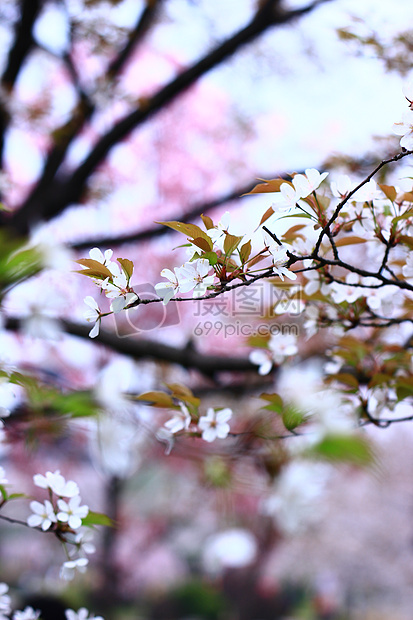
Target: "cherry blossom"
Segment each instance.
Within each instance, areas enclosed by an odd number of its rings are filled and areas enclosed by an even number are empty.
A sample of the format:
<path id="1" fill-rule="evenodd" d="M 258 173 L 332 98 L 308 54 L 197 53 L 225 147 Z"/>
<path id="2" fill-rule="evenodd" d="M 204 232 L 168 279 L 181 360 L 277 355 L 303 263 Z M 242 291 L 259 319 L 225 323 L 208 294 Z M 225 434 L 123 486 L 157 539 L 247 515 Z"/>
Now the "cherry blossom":
<path id="1" fill-rule="evenodd" d="M 342 283 L 337 282 L 333 282 L 330 286 L 330 294 L 334 302 L 338 304 L 345 301 L 349 303 L 354 303 L 357 299 L 363 295 L 363 291 L 361 288 L 353 286 L 353 285 L 358 283 L 359 279 L 357 274 L 351 274 L 346 275 L 346 281 Z"/>
<path id="2" fill-rule="evenodd" d="M 352 181 L 348 175 L 340 175 L 337 180 L 330 183 L 331 191 L 334 196 L 340 199 L 345 198 L 352 188 Z"/>
<path id="3" fill-rule="evenodd" d="M 413 149 L 413 110 L 409 110 L 404 112 L 402 116 L 402 121 L 394 123 L 392 128 L 393 132 L 397 135 L 401 135 L 402 137 L 400 140 L 400 146 L 409 150 Z"/>
<path id="4" fill-rule="evenodd" d="M 164 424 L 165 428 L 173 434 L 180 432 L 182 430 L 188 430 L 191 422 L 191 417 L 189 411 L 185 405 L 181 403 L 180 406 L 180 411 L 176 411 L 171 419 Z"/>
<path id="5" fill-rule="evenodd" d="M 53 473 L 49 471 L 44 475 L 38 474 L 34 475 L 33 479 L 36 486 L 46 489 L 49 488 L 57 495 L 61 497 L 73 497 L 79 495 L 79 486 L 73 481 L 66 481 L 64 477 L 61 475 L 59 470 L 57 470 Z"/>
<path id="6" fill-rule="evenodd" d="M 92 329 L 89 333 L 89 338 L 95 338 L 99 333 L 100 324 L 101 316 L 101 312 L 97 303 L 92 296 L 86 296 L 84 299 L 84 303 L 88 305 L 90 309 L 84 313 L 84 317 L 87 322 L 91 322 L 95 323 Z"/>
<path id="7" fill-rule="evenodd" d="M 214 575 L 218 575 L 223 572 L 226 568 L 241 568 L 247 566 L 253 562 L 256 556 L 258 547 L 256 539 L 249 530 L 238 528 L 234 528 L 219 532 L 208 537 L 204 544 L 203 562 L 205 567 L 208 572 Z"/>
<path id="8" fill-rule="evenodd" d="M 267 248 L 271 254 L 273 263 L 273 270 L 283 281 L 285 276 L 286 277 L 291 280 L 295 280 L 298 276 L 296 274 L 285 267 L 285 265 L 288 261 L 287 249 L 283 246 L 274 246 Z"/>
<path id="9" fill-rule="evenodd" d="M 409 107 L 412 108 L 413 96 L 413 82 L 408 82 L 410 83 L 405 83 L 402 87 L 402 92 L 409 104 Z"/>
<path id="10" fill-rule="evenodd" d="M 320 501 L 330 474 L 329 468 L 325 465 L 317 463 L 294 461 L 286 466 L 274 483 L 272 491 L 264 501 L 262 507 L 263 513 L 274 518 L 279 528 L 287 535 L 293 535 L 304 531 L 310 525 L 316 521 L 321 513 L 321 506 Z"/>
<path id="11" fill-rule="evenodd" d="M 223 214 L 223 215 L 220 221 L 212 228 L 206 231 L 216 247 L 222 251 L 223 251 L 223 246 L 225 239 L 226 234 L 228 231 L 230 224 L 231 217 L 228 211 Z"/>
<path id="12" fill-rule="evenodd" d="M 166 305 L 174 296 L 179 290 L 179 284 L 177 275 L 169 269 L 163 269 L 160 274 L 163 277 L 167 278 L 170 282 L 163 282 L 155 284 L 155 289 L 157 294 L 162 300 L 163 305 Z"/>
<path id="13" fill-rule="evenodd" d="M 68 609 L 65 612 L 65 613 L 67 620 L 104 620 L 103 617 L 99 616 L 89 615 L 89 611 L 86 608 L 82 607 L 76 613 L 74 610 Z"/>
<path id="14" fill-rule="evenodd" d="M 295 175 L 292 182 L 294 187 L 296 191 L 296 195 L 300 198 L 305 198 L 317 189 L 324 179 L 328 176 L 329 172 L 320 173 L 317 169 L 312 168 L 312 169 L 305 169 L 305 175 L 299 174 Z"/>
<path id="15" fill-rule="evenodd" d="M 61 499 L 59 499 L 57 503 L 59 510 L 56 518 L 61 522 L 67 523 L 73 529 L 78 529 L 82 524 L 81 519 L 86 517 L 89 511 L 89 507 L 85 505 L 80 506 L 81 499 L 79 495 L 74 497 L 73 497 L 67 502 Z"/>
<path id="16" fill-rule="evenodd" d="M 7 593 L 10 587 L 6 583 L 2 582 L 0 584 L 0 620 L 1 620 L 10 614 L 11 608 L 11 598 Z"/>
<path id="17" fill-rule="evenodd" d="M 289 211 L 293 209 L 296 205 L 300 197 L 295 188 L 291 184 L 287 183 L 283 183 L 280 187 L 280 191 L 275 194 L 274 198 L 274 202 L 272 206 L 275 211 Z"/>
<path id="18" fill-rule="evenodd" d="M 250 362 L 258 366 L 258 374 L 263 376 L 268 374 L 271 370 L 273 365 L 273 359 L 270 352 L 266 349 L 258 349 L 253 351 L 249 354 L 249 358 Z"/>
<path id="19" fill-rule="evenodd" d="M 13 615 L 13 620 L 36 620 L 40 617 L 40 613 L 42 613 L 38 610 L 34 610 L 32 607 L 28 606 L 22 611 L 15 611 Z"/>
<path id="20" fill-rule="evenodd" d="M 65 580 L 72 580 L 75 576 L 77 570 L 81 573 L 85 573 L 89 562 L 88 558 L 80 558 L 73 560 L 69 560 L 64 562 L 60 570 L 60 577 Z"/>
<path id="21" fill-rule="evenodd" d="M 403 275 L 406 279 L 413 279 L 413 253 L 409 253 L 407 256 L 405 265 L 402 267 L 402 271 Z"/>
<path id="22" fill-rule="evenodd" d="M 40 526 L 43 531 L 47 530 L 51 527 L 52 523 L 56 523 L 57 520 L 52 503 L 48 500 L 45 500 L 44 504 L 37 501 L 33 501 L 29 504 L 31 509 L 34 514 L 30 515 L 27 520 L 27 524 L 31 527 L 36 527 Z"/>
<path id="23" fill-rule="evenodd" d="M 131 304 L 139 298 L 135 293 L 130 292 L 125 294 L 118 297 L 112 301 L 110 307 L 112 311 L 116 314 L 127 308 Z"/>
<path id="24" fill-rule="evenodd" d="M 193 290 L 193 298 L 200 297 L 205 294 L 207 287 L 212 285 L 214 281 L 214 275 L 208 275 L 208 271 L 210 270 L 210 265 L 208 259 L 198 259 L 192 262 L 187 262 L 181 267 L 175 269 L 178 279 L 180 292 L 185 293 Z"/>
<path id="25" fill-rule="evenodd" d="M 216 411 L 212 408 L 209 408 L 206 415 L 201 417 L 198 422 L 198 426 L 202 433 L 202 438 L 208 442 L 212 442 L 217 438 L 225 439 L 230 431 L 230 428 L 228 422 L 232 416 L 232 410 L 228 408 Z"/>
<path id="26" fill-rule="evenodd" d="M 95 247 L 89 251 L 89 257 L 94 260 L 101 263 L 101 264 L 106 265 L 109 269 L 109 265 L 113 265 L 113 262 L 111 260 L 113 253 L 114 252 L 110 249 L 106 250 L 104 254 L 102 252 L 99 248 Z"/>

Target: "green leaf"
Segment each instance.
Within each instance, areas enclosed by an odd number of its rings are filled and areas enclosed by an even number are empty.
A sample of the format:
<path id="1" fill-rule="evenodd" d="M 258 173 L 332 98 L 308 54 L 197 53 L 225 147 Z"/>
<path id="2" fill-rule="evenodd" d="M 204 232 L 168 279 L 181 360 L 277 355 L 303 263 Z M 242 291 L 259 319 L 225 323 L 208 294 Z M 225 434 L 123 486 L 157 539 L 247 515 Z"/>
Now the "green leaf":
<path id="1" fill-rule="evenodd" d="M 134 265 L 132 261 L 128 259 L 117 258 L 118 262 L 120 263 L 128 281 L 128 283 L 133 274 L 134 269 Z"/>
<path id="2" fill-rule="evenodd" d="M 2 485 L 0 485 L 0 493 L 2 497 L 4 504 L 9 498 L 6 488 Z"/>
<path id="3" fill-rule="evenodd" d="M 209 230 L 212 228 L 214 228 L 214 224 L 212 219 L 208 216 L 201 214 L 201 216 L 200 216 L 204 224 L 206 229 Z"/>
<path id="4" fill-rule="evenodd" d="M 336 248 L 337 247 L 342 247 L 344 246 L 357 244 L 366 243 L 367 239 L 358 237 L 356 236 L 345 236 L 335 241 Z"/>
<path id="5" fill-rule="evenodd" d="M 260 226 L 272 216 L 275 212 L 273 208 L 271 207 L 269 207 L 263 215 L 260 221 L 259 226 Z"/>
<path id="6" fill-rule="evenodd" d="M 213 246 L 212 241 L 210 238 L 208 242 L 205 238 L 199 237 L 195 237 L 197 238 L 192 239 L 192 243 L 201 249 L 205 252 L 209 252 L 211 251 Z"/>
<path id="7" fill-rule="evenodd" d="M 243 238 L 243 236 L 236 236 L 226 232 L 225 234 L 224 247 L 224 251 L 227 256 L 230 256 L 238 246 Z"/>
<path id="8" fill-rule="evenodd" d="M 310 448 L 306 453 L 310 457 L 320 458 L 327 461 L 335 463 L 346 463 L 358 466 L 365 466 L 373 464 L 375 460 L 374 452 L 369 442 L 363 437 L 359 435 L 337 434 L 331 434 L 324 437 L 321 441 Z"/>
<path id="9" fill-rule="evenodd" d="M 281 415 L 284 426 L 287 430 L 291 431 L 298 427 L 306 421 L 307 417 L 304 413 L 292 407 L 288 407 L 283 410 Z"/>
<path id="10" fill-rule="evenodd" d="M 283 401 L 280 395 L 276 393 L 271 394 L 267 393 L 261 393 L 260 398 L 270 403 L 271 404 L 266 406 L 263 408 L 267 409 L 281 413 L 283 409 Z"/>
<path id="11" fill-rule="evenodd" d="M 212 267 L 213 266 L 218 263 L 218 257 L 216 253 L 214 252 L 205 252 L 202 256 L 202 258 L 207 259 Z"/>
<path id="12" fill-rule="evenodd" d="M 115 525 L 114 521 L 109 517 L 105 514 L 91 511 L 89 511 L 88 515 L 82 519 L 82 525 L 87 526 L 100 525 L 110 527 L 114 527 Z"/>
<path id="13" fill-rule="evenodd" d="M 240 249 L 240 258 L 243 264 L 247 261 L 251 253 L 252 248 L 251 241 L 248 241 L 242 245 Z"/>
<path id="14" fill-rule="evenodd" d="M 395 200 L 397 195 L 397 191 L 394 186 L 391 186 L 383 184 L 379 184 L 380 189 L 381 189 L 387 198 L 392 202 Z"/>
<path id="15" fill-rule="evenodd" d="M 91 277 L 100 277 L 104 279 L 108 277 L 111 279 L 113 275 L 107 267 L 98 261 L 91 259 L 79 259 L 74 261 L 88 269 L 77 272 L 85 275 L 89 275 Z"/>
<path id="16" fill-rule="evenodd" d="M 208 234 L 196 225 L 175 221 L 159 221 L 155 223 L 164 225 L 169 227 L 176 231 L 181 233 L 192 239 L 196 239 L 201 238 L 205 240 L 208 244 L 209 250 L 213 249 L 212 241 Z"/>
<path id="17" fill-rule="evenodd" d="M 158 407 L 165 408 L 175 407 L 171 396 L 165 392 L 157 391 L 150 391 L 135 397 L 134 396 L 134 400 L 142 401 L 146 401 L 153 406 Z"/>
<path id="18" fill-rule="evenodd" d="M 276 179 L 267 180 L 263 179 L 258 179 L 263 182 L 258 184 L 250 191 L 242 195 L 244 196 L 259 193 L 268 193 L 279 192 L 282 184 L 286 183 L 293 187 L 292 183 L 285 180 L 285 179 L 278 178 Z"/>

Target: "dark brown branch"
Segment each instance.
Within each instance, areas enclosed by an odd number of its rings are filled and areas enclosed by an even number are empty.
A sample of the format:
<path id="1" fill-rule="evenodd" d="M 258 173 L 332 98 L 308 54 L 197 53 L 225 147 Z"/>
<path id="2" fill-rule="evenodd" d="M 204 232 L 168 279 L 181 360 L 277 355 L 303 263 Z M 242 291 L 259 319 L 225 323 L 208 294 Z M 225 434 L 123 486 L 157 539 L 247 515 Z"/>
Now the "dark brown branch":
<path id="1" fill-rule="evenodd" d="M 251 363 L 248 359 L 241 357 L 226 357 L 215 355 L 202 354 L 192 346 L 178 348 L 148 339 L 131 337 L 121 338 L 113 332 L 102 330 L 94 341 L 103 345 L 119 353 L 138 359 L 145 359 L 160 360 L 179 365 L 185 368 L 194 369 L 207 376 L 212 377 L 217 373 L 226 371 L 233 372 L 257 371 L 257 366 Z M 90 325 L 83 325 L 67 321 L 61 321 L 64 331 L 68 334 L 87 339 L 90 331 Z M 20 319 L 8 318 L 5 325 L 6 329 L 16 331 L 20 329 Z"/>
<path id="2" fill-rule="evenodd" d="M 29 52 L 34 43 L 32 31 L 34 23 L 43 4 L 43 0 L 21 0 L 20 5 L 20 19 L 16 22 L 14 40 L 9 52 L 1 80 L 1 85 L 6 92 L 10 92 L 13 88 L 18 75 Z M 10 119 L 5 107 L 1 104 L 0 111 L 0 169 L 3 168 L 4 139 Z"/>
<path id="3" fill-rule="evenodd" d="M 76 69 L 72 61 L 70 50 L 62 57 L 78 95 L 78 103 L 70 119 L 54 131 L 55 141 L 46 159 L 42 173 L 34 188 L 21 207 L 14 215 L 12 225 L 22 234 L 27 234 L 30 223 L 28 219 L 29 214 L 34 214 L 37 219 L 42 218 L 43 206 L 47 201 L 52 203 L 61 199 L 61 188 L 56 176 L 64 160 L 70 146 L 92 116 L 95 110 L 94 104 L 82 88 Z M 127 42 L 109 66 L 106 76 L 108 80 L 114 80 L 124 67 L 131 54 L 153 20 L 158 4 L 163 0 L 158 0 L 144 9 L 129 37 Z"/>
<path id="4" fill-rule="evenodd" d="M 279 9 L 277 0 L 267 0 L 247 26 L 225 41 L 158 91 L 155 95 L 138 108 L 115 124 L 113 128 L 101 138 L 83 162 L 65 182 L 56 182 L 51 190 L 43 196 L 41 201 L 29 202 L 9 219 L 9 225 L 25 235 L 34 217 L 48 220 L 59 214 L 69 205 L 80 201 L 91 175 L 102 162 L 112 147 L 128 136 L 130 132 L 142 124 L 194 84 L 199 78 L 231 56 L 244 45 L 250 42 L 271 26 L 286 24 L 308 13 L 321 4 L 331 0 L 317 0 L 304 8 L 287 12 Z"/>

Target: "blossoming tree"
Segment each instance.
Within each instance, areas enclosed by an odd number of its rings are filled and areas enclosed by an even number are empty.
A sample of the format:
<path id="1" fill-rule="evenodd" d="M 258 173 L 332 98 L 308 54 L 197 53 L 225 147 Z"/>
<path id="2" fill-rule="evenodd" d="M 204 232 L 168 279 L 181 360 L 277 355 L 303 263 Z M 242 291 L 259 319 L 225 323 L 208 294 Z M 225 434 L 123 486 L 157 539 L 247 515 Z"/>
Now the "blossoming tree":
<path id="1" fill-rule="evenodd" d="M 366 429 L 413 420 L 411 340 L 413 276 L 412 242 L 413 192 L 411 176 L 397 172 L 412 153 L 412 83 L 405 85 L 406 114 L 392 127 L 401 144 L 392 143 L 378 160 L 337 173 L 332 166 L 306 167 L 270 178 L 231 184 L 248 169 L 237 160 L 239 144 L 249 138 L 246 129 L 226 153 L 228 167 L 217 164 L 223 129 L 231 117 L 229 101 L 213 87 L 196 82 L 259 36 L 318 11 L 322 0 L 292 11 L 275 0 L 262 1 L 246 22 L 199 59 L 187 63 L 158 47 L 155 31 L 173 16 L 160 0 L 139 5 L 134 25 L 125 28 L 115 0 L 111 20 L 106 16 L 107 4 L 96 0 L 73 3 L 5 2 L 0 10 L 11 44 L 4 54 L 0 111 L 0 158 L 3 165 L 0 264 L 4 349 L 0 372 L 1 439 L 5 466 L 0 468 L 0 518 L 7 527 L 22 527 L 52 539 L 62 555 L 49 561 L 54 578 L 74 582 L 89 570 L 89 554 L 100 553 L 100 597 L 105 611 L 122 596 L 121 578 L 130 570 L 131 561 L 121 564 L 113 550 L 123 524 L 120 503 L 127 481 L 143 463 L 167 463 L 176 479 L 181 475 L 175 458 L 194 465 L 200 488 L 235 489 L 247 470 L 253 497 L 251 514 L 234 511 L 233 522 L 224 532 L 217 519 L 209 526 L 204 563 L 211 576 L 262 561 L 271 543 L 306 527 L 332 464 L 369 467 L 377 456 Z M 248 217 L 213 210 L 243 196 L 254 206 Z M 0 617 L 11 615 L 12 606 L 7 583 L 0 583 Z M 84 606 L 76 611 L 66 606 L 66 620 L 94 618 Z M 203 193 L 205 198 L 182 211 L 177 208 L 183 196 Z M 116 354 L 135 361 L 129 382 L 125 365 L 115 373 Z M 12 614 L 16 620 L 39 618 L 40 611 L 29 606 Z M 42 88 L 30 86 L 29 74 L 41 62 Z M 211 129 L 218 139 L 194 152 L 194 135 L 201 142 Z M 258 523 L 269 522 L 268 535 L 253 535 L 252 514 Z M 154 174 L 156 157 L 167 159 L 167 174 Z M 54 22 L 61 32 L 56 43 L 44 32 Z M 104 479 L 96 493 L 91 462 Z M 16 145 L 29 150 L 29 159 L 14 156 Z M 183 521 L 188 498 L 173 510 Z M 100 225 L 110 211 L 111 234 Z M 169 233 L 164 244 L 157 247 L 156 237 Z M 74 453 L 86 469 L 76 472 Z M 209 111 L 213 104 L 220 112 L 214 120 Z M 221 168 L 238 168 L 233 178 Z M 143 77 L 135 67 L 148 66 Z M 214 155 L 205 163 L 209 146 Z M 100 544 L 94 536 L 102 528 Z M 188 126 L 186 117 L 196 112 Z"/>

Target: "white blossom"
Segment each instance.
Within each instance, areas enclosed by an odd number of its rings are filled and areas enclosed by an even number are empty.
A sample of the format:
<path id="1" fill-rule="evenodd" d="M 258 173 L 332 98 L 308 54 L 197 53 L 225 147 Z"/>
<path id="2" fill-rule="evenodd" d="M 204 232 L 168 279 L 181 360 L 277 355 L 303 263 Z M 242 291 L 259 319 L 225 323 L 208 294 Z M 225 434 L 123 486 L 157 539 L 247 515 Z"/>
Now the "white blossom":
<path id="1" fill-rule="evenodd" d="M 204 544 L 203 563 L 207 571 L 214 575 L 220 574 L 225 568 L 241 568 L 250 565 L 255 559 L 257 552 L 257 543 L 256 539 L 251 532 L 245 529 L 237 528 L 233 528 L 212 535 L 208 537 Z"/>
<path id="2" fill-rule="evenodd" d="M 275 194 L 274 198 L 274 202 L 272 206 L 275 211 L 289 211 L 295 207 L 300 197 L 293 186 L 288 183 L 283 183 L 280 187 L 280 191 Z"/>
<path id="3" fill-rule="evenodd" d="M 180 432 L 182 430 L 188 430 L 191 422 L 191 416 L 186 406 L 182 402 L 180 405 L 180 411 L 175 411 L 173 417 L 164 424 L 165 428 L 173 434 Z"/>
<path id="4" fill-rule="evenodd" d="M 296 193 L 299 198 L 305 198 L 317 189 L 323 180 L 328 176 L 328 172 L 320 173 L 317 169 L 312 168 L 312 169 L 305 169 L 305 175 L 299 174 L 295 175 L 292 182 L 295 189 Z"/>
<path id="5" fill-rule="evenodd" d="M 2 582 L 0 584 L 0 620 L 9 614 L 11 610 L 11 597 L 7 594 L 9 587 L 6 583 Z"/>
<path id="6" fill-rule="evenodd" d="M 321 510 L 320 500 L 325 488 L 330 471 L 325 465 L 317 463 L 293 461 L 285 467 L 275 482 L 272 490 L 262 506 L 263 513 L 272 516 L 281 530 L 286 534 L 294 534 L 302 532 L 319 517 Z"/>
<path id="7" fill-rule="evenodd" d="M 101 312 L 97 303 L 94 298 L 90 296 L 86 296 L 84 299 L 84 303 L 88 305 L 89 309 L 84 313 L 84 317 L 87 322 L 91 322 L 95 323 L 92 329 L 89 333 L 89 337 L 93 338 L 97 336 L 99 332 Z"/>
<path id="8" fill-rule="evenodd" d="M 89 529 L 88 530 L 77 532 L 74 543 L 78 546 L 78 551 L 81 556 L 92 554 L 96 552 L 96 547 L 93 542 L 94 532 Z"/>
<path id="9" fill-rule="evenodd" d="M 297 336 L 294 334 L 281 334 L 272 335 L 268 343 L 268 347 L 271 352 L 274 363 L 281 364 L 285 358 L 294 355 L 298 352 L 297 341 Z"/>
<path id="10" fill-rule="evenodd" d="M 89 611 L 86 608 L 82 607 L 76 613 L 74 610 L 68 609 L 65 612 L 65 613 L 67 620 L 105 620 L 100 616 L 89 615 Z"/>
<path id="11" fill-rule="evenodd" d="M 57 503 L 59 510 L 56 518 L 61 522 L 67 523 L 73 529 L 78 529 L 82 524 L 81 519 L 86 517 L 89 511 L 89 507 L 85 505 L 80 506 L 81 499 L 79 495 L 74 497 L 73 497 L 67 502 L 60 498 Z"/>
<path id="12" fill-rule="evenodd" d="M 162 300 L 163 305 L 167 304 L 179 290 L 179 284 L 178 279 L 176 274 L 169 269 L 163 269 L 160 274 L 160 275 L 170 281 L 167 282 L 163 282 L 155 284 L 155 290 L 157 294 Z"/>
<path id="13" fill-rule="evenodd" d="M 357 284 L 359 280 L 357 274 L 351 273 L 346 276 L 346 281 L 342 283 L 337 282 L 333 282 L 330 286 L 330 294 L 334 302 L 338 304 L 345 301 L 349 303 L 354 303 L 359 297 L 363 296 L 363 289 L 359 287 L 355 287 L 354 284 Z"/>
<path id="14" fill-rule="evenodd" d="M 340 175 L 336 181 L 332 181 L 330 185 L 333 196 L 337 197 L 337 198 L 341 199 L 345 198 L 352 188 L 352 181 L 348 175 Z"/>
<path id="15" fill-rule="evenodd" d="M 223 214 L 223 215 L 220 221 L 212 228 L 206 231 L 208 235 L 216 246 L 222 251 L 227 232 L 229 232 L 230 221 L 231 217 L 228 211 Z"/>
<path id="16" fill-rule="evenodd" d="M 214 280 L 214 275 L 208 275 L 208 271 L 210 270 L 210 265 L 208 259 L 198 259 L 192 262 L 187 262 L 181 267 L 175 269 L 179 283 L 179 288 L 182 293 L 185 293 L 193 290 L 193 297 L 199 297 L 205 294 L 207 287 L 213 284 Z"/>
<path id="17" fill-rule="evenodd" d="M 249 354 L 249 358 L 250 362 L 258 366 L 258 374 L 263 376 L 268 374 L 271 370 L 273 365 L 273 361 L 272 357 L 270 353 L 267 349 L 256 349 Z"/>
<path id="18" fill-rule="evenodd" d="M 85 573 L 89 562 L 88 558 L 80 558 L 73 560 L 69 560 L 64 562 L 60 570 L 60 577 L 65 580 L 72 580 L 75 576 L 77 570 L 81 573 Z"/>
<path id="19" fill-rule="evenodd" d="M 111 260 L 113 253 L 114 252 L 110 249 L 106 250 L 104 254 L 102 252 L 99 248 L 95 247 L 89 251 L 89 257 L 94 260 L 101 263 L 109 268 L 109 265 L 113 265 L 113 262 Z"/>
<path id="20" fill-rule="evenodd" d="M 29 504 L 31 509 L 34 514 L 30 515 L 27 520 L 27 524 L 31 527 L 36 527 L 41 526 L 42 530 L 45 531 L 51 527 L 52 523 L 56 523 L 56 517 L 53 506 L 49 500 L 45 500 L 44 504 L 37 501 L 33 501 Z"/>
<path id="21" fill-rule="evenodd" d="M 393 124 L 393 132 L 397 135 L 401 135 L 402 137 L 400 140 L 400 146 L 409 150 L 413 149 L 413 111 L 411 109 L 403 113 L 401 122 L 397 122 Z"/>
<path id="22" fill-rule="evenodd" d="M 22 611 L 15 611 L 13 615 L 13 620 L 36 620 L 40 617 L 40 613 L 42 613 L 38 610 L 34 610 L 32 607 L 28 606 Z"/>
<path id="23" fill-rule="evenodd" d="M 39 474 L 33 475 L 34 484 L 39 487 L 45 489 L 49 488 L 57 495 L 61 497 L 73 497 L 79 494 L 79 488 L 76 482 L 72 481 L 66 481 L 64 477 L 61 475 L 59 470 L 57 470 L 53 473 L 49 471 L 44 475 Z"/>
<path id="24" fill-rule="evenodd" d="M 201 416 L 198 422 L 198 426 L 202 433 L 202 438 L 208 442 L 213 442 L 217 437 L 222 439 L 227 437 L 230 430 L 228 422 L 232 416 L 232 410 L 228 408 L 216 411 L 212 408 L 208 408 L 206 416 Z"/>
<path id="25" fill-rule="evenodd" d="M 8 484 L 8 480 L 6 477 L 5 471 L 3 467 L 1 465 L 0 468 L 0 485 L 3 485 Z"/>

